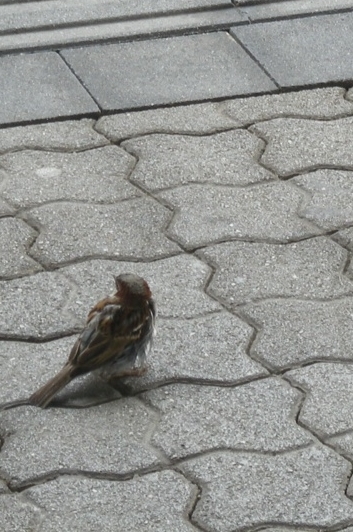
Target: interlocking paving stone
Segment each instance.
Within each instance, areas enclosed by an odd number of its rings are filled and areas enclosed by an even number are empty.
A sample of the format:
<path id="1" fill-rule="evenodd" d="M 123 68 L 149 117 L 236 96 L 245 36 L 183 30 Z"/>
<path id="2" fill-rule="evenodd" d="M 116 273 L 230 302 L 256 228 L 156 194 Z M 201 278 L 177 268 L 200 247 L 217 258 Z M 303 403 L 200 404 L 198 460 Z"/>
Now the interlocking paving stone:
<path id="1" fill-rule="evenodd" d="M 299 86 L 336 81 L 350 80 L 353 76 L 353 69 L 349 54 L 353 44 L 353 13 L 332 14 L 325 16 L 316 16 L 254 24 L 245 25 L 233 28 L 231 32 L 257 60 L 275 80 L 282 87 Z M 342 35 L 348 36 L 342 39 Z"/>
<path id="2" fill-rule="evenodd" d="M 69 151 L 94 148 L 108 144 L 108 140 L 93 129 L 94 121 L 86 118 L 81 120 L 75 120 L 34 125 L 20 126 L 7 129 L 0 129 L 0 153 L 23 149 L 42 149 L 65 150 Z"/>
<path id="3" fill-rule="evenodd" d="M 4 531 L 9 532 L 37 531 L 41 520 L 41 511 L 22 496 L 24 495 L 14 494 L 6 494 L 0 496 L 0 504 L 1 526 Z"/>
<path id="4" fill-rule="evenodd" d="M 203 137 L 155 134 L 126 141 L 121 145 L 138 156 L 139 160 L 131 176 L 132 180 L 146 188 L 154 190 L 183 184 L 191 182 L 208 182 L 221 184 L 242 185 L 273 179 L 275 178 L 270 172 L 257 163 L 264 146 L 262 141 L 247 131 L 241 130 L 236 130 Z"/>
<path id="5" fill-rule="evenodd" d="M 5 439 L 0 455 L 0 465 L 3 475 L 14 485 L 18 485 L 32 478 L 43 475 L 51 471 L 63 470 L 88 471 L 123 474 L 155 464 L 162 459 L 147 441 L 149 432 L 156 422 L 156 415 L 132 397 L 88 408 L 74 409 L 51 408 L 44 410 L 34 407 L 18 408 L 2 412 L 0 432 Z"/>
<path id="6" fill-rule="evenodd" d="M 240 98 L 225 102 L 223 106 L 224 113 L 226 113 L 235 121 L 244 125 L 251 124 L 255 122 L 283 116 L 290 117 L 303 117 L 317 119 L 337 118 L 353 112 L 353 102 L 347 101 L 344 97 L 346 90 L 340 87 L 332 87 L 269 95 L 246 98 Z"/>
<path id="7" fill-rule="evenodd" d="M 21 220 L 13 218 L 4 218 L 0 220 L 0 277 L 4 277 L 32 273 L 43 268 L 27 255 L 27 250 L 34 240 L 38 233 Z"/>
<path id="8" fill-rule="evenodd" d="M 336 297 L 353 292 L 353 283 L 341 273 L 348 255 L 344 249 L 325 237 L 318 237 L 297 243 L 282 245 L 277 245 L 241 242 L 232 242 L 213 245 L 197 253 L 216 266 L 216 271 L 208 289 L 209 293 L 226 301 L 229 305 L 234 305 L 247 302 L 254 299 L 273 298 L 279 296 L 308 298 L 321 298 Z"/>
<path id="9" fill-rule="evenodd" d="M 26 497 L 45 510 L 45 514 L 40 531 L 57 532 L 64 530 L 74 530 L 78 532 L 98 532 L 102 530 L 106 532 L 115 532 L 119 530 L 124 530 L 150 532 L 164 532 L 169 529 L 178 532 L 196 532 L 196 528 L 188 521 L 188 514 L 197 495 L 197 488 L 180 474 L 173 471 L 163 471 L 140 477 L 136 475 L 133 479 L 123 482 L 112 482 L 105 480 L 64 476 L 55 480 L 26 490 Z"/>
<path id="10" fill-rule="evenodd" d="M 321 121 L 279 118 L 252 126 L 251 130 L 265 138 L 268 143 L 260 161 L 282 176 L 289 176 L 293 174 L 311 170 L 324 166 L 341 168 L 348 167 L 347 169 L 353 168 L 353 154 L 351 148 L 353 136 L 353 116 L 326 122 Z"/>
<path id="11" fill-rule="evenodd" d="M 160 420 L 151 441 L 171 458 L 179 458 L 213 449 L 228 448 L 264 451 L 281 451 L 307 444 L 311 441 L 310 436 L 295 423 L 295 411 L 301 397 L 300 393 L 283 381 L 271 378 L 253 382 L 234 388 L 177 384 L 147 392 L 143 396 L 147 402 L 160 412 Z"/>
<path id="12" fill-rule="evenodd" d="M 11 341 L 0 341 L 0 405 L 7 402 L 26 398 L 59 371 L 66 361 L 77 337 L 70 337 L 50 342 L 40 343 L 31 343 Z M 97 377 L 93 375 L 80 379 L 76 379 L 62 391 L 55 402 L 69 406 L 85 406 L 98 403 L 121 396 L 113 388 L 104 383 Z"/>
<path id="13" fill-rule="evenodd" d="M 353 432 L 349 432 L 344 434 L 335 436 L 331 438 L 327 438 L 326 442 L 335 449 L 338 453 L 342 454 L 347 457 L 351 460 L 353 459 Z M 353 495 L 352 482 L 351 480 L 347 488 L 347 493 L 350 497 Z M 348 532 L 352 532 L 353 528 L 349 529 L 344 529 Z"/>
<path id="14" fill-rule="evenodd" d="M 353 250 L 353 228 L 351 227 L 349 228 L 343 229 L 334 234 L 333 238 L 342 245 L 346 247 L 351 251 Z M 351 261 L 347 269 L 348 273 L 352 274 L 352 266 Z"/>
<path id="15" fill-rule="evenodd" d="M 313 360 L 332 359 L 342 359 L 353 360 L 353 298 L 346 298 L 328 302 L 310 301 L 301 301 L 277 299 L 251 304 L 242 309 L 242 314 L 254 321 L 261 330 L 252 346 L 251 352 L 253 356 L 270 364 L 276 368 L 287 368 L 293 365 Z"/>
<path id="16" fill-rule="evenodd" d="M 246 351 L 252 336 L 252 328 L 238 318 L 227 313 L 222 312 L 208 315 L 200 318 L 171 320 L 159 319 L 156 337 L 153 350 L 149 358 L 149 369 L 145 376 L 139 379 L 132 378 L 127 381 L 133 390 L 138 390 L 161 383 L 181 379 L 194 379 L 210 381 L 237 382 L 247 379 L 265 375 L 266 371 L 263 367 L 251 360 Z"/>
<path id="17" fill-rule="evenodd" d="M 51 52 L 41 53 L 0 56 L 0 92 L 2 96 L 2 102 L 0 110 L 0 123 L 4 124 L 39 119 L 46 119 L 88 113 L 98 112 L 99 108 L 58 54 Z"/>
<path id="18" fill-rule="evenodd" d="M 299 211 L 300 215 L 312 221 L 327 230 L 331 230 L 348 225 L 353 223 L 353 172 L 349 172 L 326 169 L 322 169 L 311 173 L 293 178 L 293 182 L 311 194 L 311 199 L 305 203 Z"/>
<path id="19" fill-rule="evenodd" d="M 265 240 L 269 242 L 284 242 L 318 234 L 319 230 L 306 223 L 298 217 L 297 212 L 305 197 L 288 183 L 274 182 L 241 189 L 210 185 L 203 185 L 193 184 L 162 192 L 160 196 L 167 201 L 176 211 L 167 233 L 184 246 L 190 248 L 204 245 L 208 243 L 228 239 Z"/>
<path id="20" fill-rule="evenodd" d="M 0 157 L 0 164 L 6 172 L 8 177 L 1 192 L 4 198 L 16 207 L 27 207 L 50 201 L 61 200 L 74 200 L 87 201 L 99 203 L 103 202 L 110 203 L 138 195 L 138 190 L 125 180 L 135 163 L 134 158 L 117 146 L 108 146 L 82 152 L 70 153 L 60 153 L 36 151 L 26 151 L 8 154 Z"/>
<path id="21" fill-rule="evenodd" d="M 125 109 L 179 102 L 191 101 L 273 90 L 277 87 L 271 80 L 243 49 L 240 45 L 225 32 L 215 32 L 198 35 L 193 35 L 162 38 L 151 40 L 63 50 L 61 54 L 99 104 L 104 110 Z"/>
<path id="22" fill-rule="evenodd" d="M 0 281 L 0 298 L 1 302 L 0 311 L 0 335 L 26 338 L 30 337 L 41 338 L 60 334 L 71 331 L 77 326 L 77 320 L 65 310 L 73 287 L 71 282 L 60 274 L 55 272 L 42 272 L 32 276 L 8 281 Z"/>
<path id="23" fill-rule="evenodd" d="M 11 215 L 15 213 L 15 210 L 4 201 L 0 198 L 0 217 L 7 216 Z M 0 180 L 1 178 L 1 169 L 0 171 Z"/>
<path id="24" fill-rule="evenodd" d="M 129 200 L 113 205 L 90 205 L 65 202 L 46 205 L 31 210 L 27 216 L 41 226 L 41 231 L 31 249 L 31 255 L 42 263 L 48 265 L 53 265 L 75 260 L 80 258 L 101 255 L 123 259 L 150 259 L 177 253 L 181 250 L 177 245 L 166 238 L 163 233 L 163 229 L 171 217 L 171 213 L 155 201 L 146 198 Z"/>
<path id="25" fill-rule="evenodd" d="M 60 271 L 73 280 L 78 287 L 74 297 L 68 305 L 68 309 L 80 320 L 85 320 L 89 310 L 98 300 L 115 291 L 114 276 L 124 272 L 132 272 L 144 277 L 149 284 L 157 305 L 158 316 L 180 318 L 188 318 L 221 309 L 219 304 L 205 294 L 204 287 L 211 272 L 210 268 L 195 257 L 184 255 L 177 256 L 148 263 L 141 264 L 129 262 L 120 262 L 104 260 L 94 260 L 76 264 L 64 268 Z"/>
<path id="26" fill-rule="evenodd" d="M 300 421 L 323 436 L 332 435 L 353 428 L 353 413 L 352 409 L 353 397 L 353 366 L 349 364 L 331 363 L 319 363 L 314 365 L 298 369 L 287 373 L 293 382 L 299 383 L 307 392 L 305 401 L 300 413 Z"/>
<path id="27" fill-rule="evenodd" d="M 0 493 L 1 495 L 7 493 L 9 493 L 9 490 L 7 486 L 4 481 L 0 480 Z"/>
<path id="28" fill-rule="evenodd" d="M 96 125 L 96 129 L 114 142 L 130 137 L 151 133 L 196 134 L 214 133 L 241 125 L 239 120 L 231 118 L 222 112 L 222 105 L 218 103 L 205 103 L 198 104 L 159 109 L 105 116 L 99 119 Z M 346 102 L 348 106 L 353 109 L 353 105 Z"/>
<path id="29" fill-rule="evenodd" d="M 192 521 L 205 529 L 220 532 L 235 532 L 244 528 L 267 523 L 294 526 L 335 526 L 347 524 L 353 517 L 353 503 L 344 495 L 344 488 L 347 478 L 350 474 L 351 464 L 329 449 L 322 447 L 311 447 L 275 456 L 233 452 L 221 452 L 193 459 L 183 464 L 182 469 L 190 476 L 203 485 L 201 499 L 197 504 L 192 516 Z"/>

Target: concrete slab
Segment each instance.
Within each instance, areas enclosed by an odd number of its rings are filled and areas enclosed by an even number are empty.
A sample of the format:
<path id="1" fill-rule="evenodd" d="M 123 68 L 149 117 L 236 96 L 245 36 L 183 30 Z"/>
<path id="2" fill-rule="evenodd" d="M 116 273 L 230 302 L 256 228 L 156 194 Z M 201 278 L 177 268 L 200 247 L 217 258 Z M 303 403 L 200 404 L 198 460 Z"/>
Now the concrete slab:
<path id="1" fill-rule="evenodd" d="M 71 153 L 46 152 L 41 150 L 31 150 L 12 153 L 0 156 L 0 164 L 7 176 L 6 182 L 2 188 L 1 194 L 9 203 L 17 208 L 26 208 L 54 201 L 68 200 L 97 203 L 114 203 L 118 201 L 139 196 L 139 191 L 126 180 L 135 164 L 135 159 L 117 146 L 107 146 L 100 148 Z"/>
<path id="2" fill-rule="evenodd" d="M 238 242 L 229 242 L 208 247 L 198 253 L 217 268 L 208 289 L 209 293 L 225 302 L 231 307 L 254 300 L 281 297 L 298 297 L 304 299 L 317 298 L 321 299 L 336 297 L 352 293 L 353 283 L 342 274 L 347 258 L 347 252 L 329 239 L 319 237 L 292 244 L 278 245 Z"/>
<path id="3" fill-rule="evenodd" d="M 45 410 L 34 407 L 26 407 L 4 411 L 1 417 L 1 433 L 5 440 L 0 453 L 0 465 L 3 476 L 14 486 L 24 485 L 32 479 L 43 476 L 54 471 L 86 471 L 106 473 L 125 474 L 134 470 L 141 469 L 161 462 L 160 453 L 154 451 L 148 443 L 150 430 L 155 426 L 156 415 L 135 398 L 127 398 L 88 408 L 74 409 L 49 408 Z M 83 439 L 82 434 L 87 435 Z"/>
<path id="4" fill-rule="evenodd" d="M 343 13 L 276 21 L 235 27 L 230 31 L 256 59 L 281 87 L 290 87 L 337 81 L 351 80 L 353 76 L 353 68 L 350 55 L 353 44 L 353 13 Z"/>
<path id="5" fill-rule="evenodd" d="M 222 104 L 216 103 L 205 103 L 203 104 L 186 105 L 181 106 L 136 112 L 105 116 L 99 119 L 96 125 L 96 130 L 101 133 L 114 142 L 118 142 L 124 139 L 152 133 L 205 134 L 231 129 L 242 124 L 239 120 L 228 117 L 223 111 Z M 351 106 L 353 108 L 353 102 Z"/>
<path id="6" fill-rule="evenodd" d="M 29 248 L 37 236 L 37 232 L 21 220 L 13 218 L 4 218 L 0 220 L 0 278 L 8 278 L 33 273 L 42 270 L 42 266 L 32 259 L 28 254 Z"/>
<path id="7" fill-rule="evenodd" d="M 148 360 L 148 372 L 142 377 L 138 379 L 134 378 L 127 379 L 126 383 L 134 392 L 150 388 L 170 382 L 187 381 L 194 382 L 234 383 L 245 382 L 252 378 L 256 378 L 267 374 L 263 367 L 252 360 L 247 353 L 253 333 L 252 328 L 235 316 L 221 312 L 191 319 L 158 319 L 158 328 L 152 351 Z"/>
<path id="8" fill-rule="evenodd" d="M 197 496 L 198 491 L 196 487 L 179 473 L 172 471 L 165 471 L 147 475 L 142 477 L 136 476 L 132 479 L 122 482 L 112 482 L 108 480 L 66 476 L 26 490 L 26 497 L 35 505 L 43 509 L 42 529 L 51 532 L 60 532 L 64 529 L 79 532 L 98 532 L 102 530 L 106 532 L 117 532 L 117 522 L 120 530 L 152 532 L 164 532 L 172 527 L 176 532 L 197 532 L 197 528 L 189 522 L 188 515 Z"/>
<path id="9" fill-rule="evenodd" d="M 299 212 L 300 215 L 313 222 L 317 225 L 329 231 L 353 224 L 353 172 L 348 172 L 336 170 L 319 170 L 293 178 L 292 182 L 299 186 L 311 194 L 311 198 L 304 203 Z"/>
<path id="10" fill-rule="evenodd" d="M 158 195 L 174 208 L 175 215 L 167 230 L 167 234 L 186 248 L 191 249 L 212 243 L 235 239 L 242 240 L 277 242 L 285 242 L 297 240 L 318 234 L 319 230 L 299 218 L 297 214 L 300 205 L 306 199 L 288 183 L 276 182 L 255 185 L 250 188 L 232 188 L 224 186 L 193 184 L 165 191 Z"/>
<path id="11" fill-rule="evenodd" d="M 241 130 L 236 130 L 208 136 L 150 135 L 126 141 L 121 145 L 137 158 L 138 162 L 131 175 L 131 181 L 148 190 L 156 190 L 195 182 L 231 185 L 246 185 L 263 181 L 273 180 L 275 176 L 257 162 L 264 148 L 264 142 L 247 131 Z"/>
<path id="12" fill-rule="evenodd" d="M 31 256 L 42 263 L 47 265 L 62 264 L 82 258 L 118 258 L 122 260 L 136 259 L 145 260 L 159 258 L 176 254 L 180 252 L 179 246 L 166 238 L 163 231 L 164 227 L 169 222 L 170 212 L 158 203 L 148 198 L 138 198 L 110 205 L 89 204 L 69 202 L 58 202 L 54 204 L 47 204 L 30 210 L 26 216 L 41 227 L 41 231 L 31 249 Z M 124 225 L 120 222 L 124 218 Z"/>
<path id="13" fill-rule="evenodd" d="M 193 513 L 192 521 L 202 529 L 220 532 L 237 532 L 247 527 L 259 526 L 267 523 L 297 527 L 301 530 L 311 526 L 318 527 L 343 526 L 353 519 L 353 503 L 345 496 L 344 489 L 347 477 L 350 473 L 350 463 L 330 449 L 322 447 L 311 447 L 275 456 L 246 453 L 219 452 L 211 455 L 199 457 L 183 464 L 182 469 L 203 486 L 203 493 Z"/>
<path id="14" fill-rule="evenodd" d="M 65 50 L 60 52 L 73 70 L 104 110 L 118 110 L 223 97 L 273 90 L 277 87 L 263 72 L 258 66 L 230 36 L 223 32 L 167 38 L 145 41 Z"/>
<path id="15" fill-rule="evenodd" d="M 351 148 L 353 140 L 353 116 L 330 121 L 317 121 L 288 118 L 280 118 L 257 124 L 249 129 L 265 140 L 267 144 L 265 151 L 261 158 L 263 164 L 281 176 L 286 177 L 324 167 L 343 169 L 353 169 L 353 154 Z"/>
<path id="16" fill-rule="evenodd" d="M 255 323 L 260 330 L 255 341 L 251 347 L 251 355 L 257 359 L 266 363 L 277 369 L 289 368 L 297 365 L 320 360 L 330 360 L 353 361 L 353 298 L 344 298 L 339 300 L 327 301 L 297 301 L 293 299 L 275 299 L 247 305 L 242 311 L 242 315 Z"/>
<path id="17" fill-rule="evenodd" d="M 147 392 L 141 397 L 160 413 L 160 420 L 151 441 L 157 448 L 161 449 L 168 457 L 173 459 L 217 449 L 225 449 L 254 450 L 264 452 L 274 452 L 292 449 L 312 442 L 312 437 L 295 423 L 294 413 L 301 399 L 301 394 L 283 381 L 269 378 L 234 388 L 177 384 Z"/>
<path id="18" fill-rule="evenodd" d="M 57 53 L 53 52 L 44 52 L 43 53 L 1 56 L 0 61 L 0 91 L 2 98 L 0 109 L 0 124 L 5 124 L 75 115 L 89 113 L 96 113 L 100 111 L 98 107 Z"/>

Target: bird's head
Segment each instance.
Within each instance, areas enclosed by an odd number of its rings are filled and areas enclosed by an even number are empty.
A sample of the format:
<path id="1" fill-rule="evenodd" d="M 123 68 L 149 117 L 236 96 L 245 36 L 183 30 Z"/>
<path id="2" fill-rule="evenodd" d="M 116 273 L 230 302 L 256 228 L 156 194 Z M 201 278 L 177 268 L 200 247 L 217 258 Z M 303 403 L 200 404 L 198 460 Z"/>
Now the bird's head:
<path id="1" fill-rule="evenodd" d="M 117 292 L 117 296 L 122 299 L 123 303 L 130 305 L 140 304 L 143 301 L 147 301 L 151 298 L 152 294 L 150 289 L 146 281 L 141 277 L 135 274 L 129 273 L 124 273 L 115 277 L 115 280 Z"/>

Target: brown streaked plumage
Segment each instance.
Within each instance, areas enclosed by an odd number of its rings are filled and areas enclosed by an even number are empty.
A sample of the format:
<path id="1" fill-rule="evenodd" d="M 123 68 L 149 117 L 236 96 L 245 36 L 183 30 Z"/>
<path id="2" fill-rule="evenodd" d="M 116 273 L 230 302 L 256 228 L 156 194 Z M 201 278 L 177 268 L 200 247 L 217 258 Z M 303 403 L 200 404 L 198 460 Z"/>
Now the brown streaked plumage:
<path id="1" fill-rule="evenodd" d="M 134 367 L 136 361 L 143 363 L 151 346 L 156 312 L 155 306 L 149 286 L 144 279 L 134 274 L 125 273 L 115 278 L 117 293 L 98 302 L 89 312 L 86 324 L 71 351 L 67 362 L 59 373 L 29 397 L 29 404 L 45 408 L 57 393 L 76 377 L 94 370 L 99 370 L 105 377 L 112 376 L 138 375 L 145 371 Z"/>

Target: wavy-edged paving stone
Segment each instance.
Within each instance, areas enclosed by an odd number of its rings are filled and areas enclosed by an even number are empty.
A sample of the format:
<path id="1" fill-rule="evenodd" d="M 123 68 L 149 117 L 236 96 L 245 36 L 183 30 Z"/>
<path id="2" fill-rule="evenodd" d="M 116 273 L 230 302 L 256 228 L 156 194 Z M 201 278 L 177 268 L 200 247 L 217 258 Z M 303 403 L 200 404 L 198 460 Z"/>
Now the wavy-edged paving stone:
<path id="1" fill-rule="evenodd" d="M 300 215 L 313 222 L 326 230 L 333 230 L 353 223 L 353 172 L 339 170 L 321 169 L 310 173 L 293 178 L 291 181 L 312 195 L 309 200 L 305 201 L 302 207 L 299 211 Z"/>
<path id="2" fill-rule="evenodd" d="M 23 221 L 15 218 L 4 218 L 0 220 L 0 277 L 6 277 L 33 273 L 42 270 L 42 267 L 27 254 L 29 248 L 37 235 L 35 231 Z"/>
<path id="3" fill-rule="evenodd" d="M 152 133 L 197 134 L 215 133 L 219 131 L 230 129 L 240 125 L 239 121 L 228 116 L 222 112 L 221 104 L 208 102 L 207 103 L 156 109 L 105 116 L 99 119 L 96 125 L 96 130 L 102 133 L 112 141 L 117 142 L 130 137 Z"/>
<path id="4" fill-rule="evenodd" d="M 325 527 L 344 525 L 353 519 L 353 503 L 345 496 L 344 487 L 351 470 L 350 463 L 330 449 L 311 446 L 311 447 L 275 456 L 233 452 L 219 452 L 211 455 L 199 457 L 184 463 L 180 468 L 203 486 L 202 495 L 192 515 L 192 521 L 205 529 L 214 532 L 236 532 L 248 527 L 270 523 L 274 525 Z"/>
<path id="5" fill-rule="evenodd" d="M 284 382 L 273 378 L 268 378 L 234 388 L 180 384 L 174 384 L 167 387 L 149 391 L 142 396 L 150 404 L 160 412 L 160 420 L 151 441 L 172 459 L 179 458 L 213 449 L 228 448 L 273 452 L 287 450 L 307 444 L 311 442 L 310 436 L 295 423 L 295 411 L 301 398 L 301 394 Z"/>
<path id="6" fill-rule="evenodd" d="M 127 398 L 88 408 L 75 409 L 49 408 L 45 410 L 34 407 L 23 407 L 2 412 L 0 432 L 5 441 L 0 454 L 0 466 L 3 476 L 14 486 L 19 486 L 29 480 L 53 471 L 68 470 L 123 474 L 159 463 L 164 460 L 157 451 L 148 444 L 148 433 L 157 421 L 157 416 L 136 399 Z"/>
<path id="7" fill-rule="evenodd" d="M 6 202 L 1 198 L 0 199 L 0 217 L 12 215 L 15 213 L 15 209 L 12 207 Z M 0 172 L 0 178 L 1 176 L 1 170 Z"/>
<path id="8" fill-rule="evenodd" d="M 29 149 L 58 150 L 65 150 L 69 151 L 85 149 L 90 149 L 108 144 L 109 142 L 106 138 L 93 129 L 95 121 L 87 119 L 80 120 L 57 122 L 43 124 L 22 126 L 0 130 L 0 153 L 7 152 L 13 150 Z"/>
<path id="9" fill-rule="evenodd" d="M 46 205 L 30 210 L 28 216 L 42 228 L 39 235 L 31 250 L 31 255 L 42 263 L 48 265 L 55 265 L 74 260 L 102 255 L 110 258 L 114 257 L 125 260 L 134 259 L 151 259 L 175 254 L 181 251 L 179 247 L 164 236 L 163 231 L 171 216 L 170 212 L 158 203 L 148 198 L 140 198 L 125 201 L 114 205 L 98 205 L 76 204 L 65 202 Z"/>
<path id="10" fill-rule="evenodd" d="M 255 299 L 274 298 L 279 296 L 308 298 L 323 298 L 336 297 L 353 292 L 353 284 L 342 272 L 348 253 L 341 247 L 326 237 L 318 237 L 296 243 L 282 245 L 259 243 L 233 242 L 213 245 L 197 253 L 216 266 L 216 271 L 208 289 L 209 293 L 225 301 L 231 305 L 235 305 L 248 302 Z"/>
<path id="11" fill-rule="evenodd" d="M 279 182 L 273 182 L 239 189 L 222 186 L 193 184 L 162 192 L 158 195 L 168 202 L 176 211 L 173 219 L 168 229 L 168 233 L 185 247 L 192 248 L 204 245 L 208 243 L 228 239 L 240 239 L 261 240 L 281 242 L 303 238 L 317 234 L 319 230 L 298 217 L 297 212 L 304 198 L 303 194 L 287 183 Z"/>
<path id="12" fill-rule="evenodd" d="M 3 183 L 1 195 L 15 207 L 28 207 L 45 202 L 60 200 L 76 200 L 100 203 L 110 203 L 140 195 L 137 189 L 129 183 L 126 179 L 134 165 L 134 158 L 117 146 L 107 146 L 95 149 L 72 153 L 66 153 L 35 151 L 24 151 L 8 154 L 0 157 L 0 163 L 7 175 L 7 180 Z"/>
<path id="13" fill-rule="evenodd" d="M 335 363 L 319 363 L 309 366 L 291 371 L 286 374 L 293 382 L 297 383 L 307 391 L 306 398 L 300 413 L 300 421 L 323 436 L 330 436 L 353 428 L 353 365 L 349 364 Z"/>
<path id="14" fill-rule="evenodd" d="M 42 272 L 29 277 L 0 282 L 0 334 L 10 337 L 35 338 L 43 338 L 60 334 L 71 331 L 78 325 L 73 316 L 66 311 L 65 307 L 73 289 L 72 283 L 60 274 L 55 272 Z"/>
<path id="15" fill-rule="evenodd" d="M 180 318 L 187 318 L 221 309 L 219 304 L 205 294 L 204 288 L 211 271 L 208 266 L 195 257 L 187 255 L 176 256 L 148 263 L 120 262 L 105 260 L 94 260 L 76 264 L 64 268 L 60 271 L 74 281 L 78 288 L 74 298 L 68 305 L 68 309 L 83 322 L 87 315 L 89 310 L 98 300 L 115 291 L 115 286 L 113 276 L 126 272 L 135 273 L 145 278 L 149 284 L 157 305 L 158 316 Z"/>
<path id="16" fill-rule="evenodd" d="M 39 524 L 42 519 L 42 514 L 38 507 L 28 501 L 23 495 L 15 494 L 6 494 L 0 496 L 0 523 L 2 531 L 11 532 L 38 531 L 39 529 Z"/>
<path id="17" fill-rule="evenodd" d="M 141 477 L 137 476 L 124 482 L 112 482 L 108 480 L 64 476 L 50 482 L 32 487 L 25 492 L 27 498 L 44 510 L 45 515 L 37 532 L 62 532 L 62 530 L 75 530 L 75 532 L 115 532 L 124 530 L 150 532 L 163 532 L 170 530 L 181 532 L 194 532 L 198 530 L 189 522 L 188 515 L 197 496 L 197 488 L 180 474 L 173 471 L 162 471 Z"/>
<path id="18" fill-rule="evenodd" d="M 334 359 L 353 360 L 353 298 L 346 298 L 327 302 L 313 301 L 302 301 L 279 299 L 270 300 L 248 305 L 242 309 L 242 314 L 251 319 L 261 329 L 252 345 L 251 352 L 256 358 L 270 364 L 273 368 L 281 369 L 313 360 Z"/>
<path id="19" fill-rule="evenodd" d="M 8 402 L 26 398 L 59 371 L 66 361 L 77 337 L 69 337 L 50 342 L 40 343 L 31 343 L 11 341 L 0 341 L 0 405 Z M 90 375 L 75 380 L 62 391 L 55 400 L 55 404 L 70 406 L 86 406 L 99 403 L 119 397 L 119 393 L 96 376 Z"/>
<path id="20" fill-rule="evenodd" d="M 279 118 L 251 126 L 251 131 L 255 132 L 267 141 L 267 145 L 260 161 L 273 171 L 284 177 L 297 173 L 325 166 L 340 168 L 344 167 L 353 168 L 353 154 L 351 147 L 353 140 L 353 116 L 330 121 L 321 121 L 286 118 Z"/>
<path id="21" fill-rule="evenodd" d="M 232 119 L 245 125 L 260 121 L 284 116 L 289 117 L 305 117 L 315 119 L 321 119 L 338 118 L 353 113 L 353 103 L 346 100 L 344 97 L 346 90 L 340 87 L 330 87 L 311 90 L 307 90 L 245 98 L 241 98 L 225 102 L 223 109 Z"/>
<path id="22" fill-rule="evenodd" d="M 265 143 L 247 131 L 241 130 L 236 130 L 203 137 L 197 136 L 168 135 L 158 134 L 141 137 L 126 141 L 121 145 L 140 158 L 131 176 L 131 180 L 150 190 L 154 190 L 194 182 L 209 182 L 221 184 L 241 185 L 274 179 L 274 175 L 257 163 Z"/>
<path id="23" fill-rule="evenodd" d="M 177 380 L 190 379 L 224 382 L 238 382 L 268 374 L 261 365 L 253 361 L 247 354 L 247 349 L 253 334 L 252 328 L 235 316 L 224 312 L 193 319 L 158 320 L 158 333 L 154 341 L 154 348 L 149 358 L 148 371 L 141 379 L 129 378 L 128 383 L 134 391 L 143 389 L 160 383 Z"/>
<path id="24" fill-rule="evenodd" d="M 342 454 L 346 457 L 353 461 L 353 432 L 350 432 L 342 434 L 326 439 L 326 443 L 333 447 L 338 453 Z M 352 497 L 353 495 L 353 485 L 351 480 L 347 490 L 347 494 Z M 349 532 L 353 532 L 353 527 L 351 530 L 345 529 Z"/>

